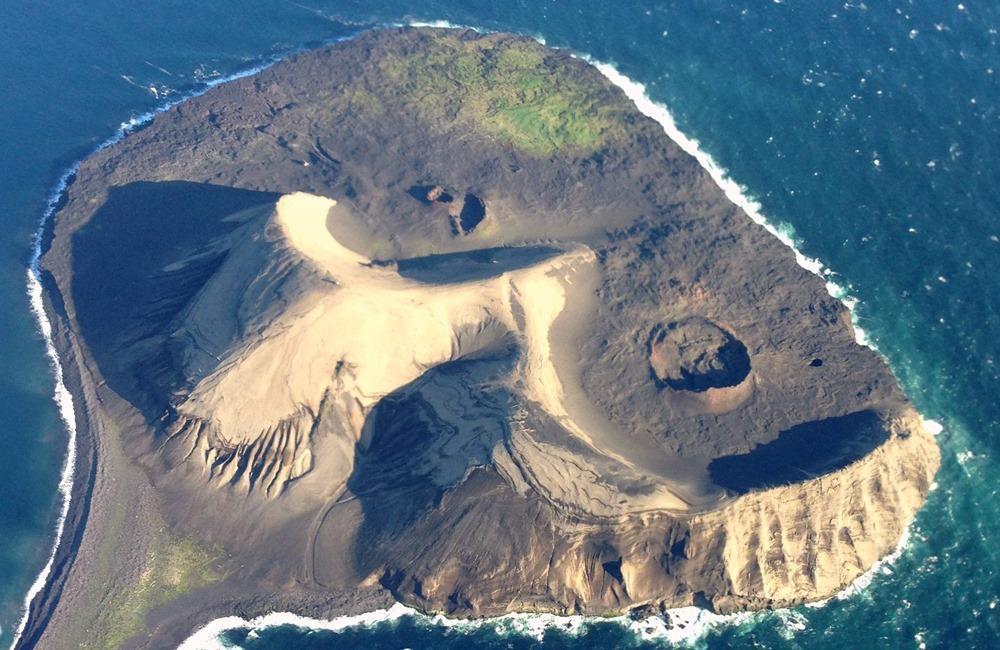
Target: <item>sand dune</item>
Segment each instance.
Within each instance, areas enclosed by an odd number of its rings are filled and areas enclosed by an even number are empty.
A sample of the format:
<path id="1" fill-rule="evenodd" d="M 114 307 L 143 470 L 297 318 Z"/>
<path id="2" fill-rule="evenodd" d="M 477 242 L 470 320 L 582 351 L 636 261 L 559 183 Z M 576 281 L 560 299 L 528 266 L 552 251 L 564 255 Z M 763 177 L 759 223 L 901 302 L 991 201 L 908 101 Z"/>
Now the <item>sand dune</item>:
<path id="1" fill-rule="evenodd" d="M 556 347 L 570 345 L 590 314 L 596 268 L 594 253 L 583 245 L 565 245 L 544 259 L 485 278 L 461 281 L 461 264 L 454 263 L 448 284 L 436 284 L 403 277 L 392 265 L 381 265 L 341 245 L 327 227 L 327 220 L 338 218 L 335 200 L 297 192 L 280 198 L 264 229 L 289 268 L 294 268 L 281 291 L 288 303 L 249 343 L 208 352 L 220 360 L 216 368 L 197 382 L 176 410 L 182 418 L 207 423 L 215 435 L 202 456 L 210 466 L 220 458 L 210 447 L 250 448 L 288 421 L 299 429 L 311 429 L 328 399 L 355 405 L 355 413 L 341 412 L 356 441 L 363 441 L 364 418 L 380 400 L 418 379 L 432 367 L 485 354 L 506 339 L 515 341 L 520 359 L 506 380 L 605 463 L 617 465 L 615 472 L 601 471 L 599 480 L 557 469 L 557 465 L 595 463 L 566 450 L 537 453 L 538 446 L 522 441 L 516 445 L 538 491 L 583 511 L 610 512 L 593 494 L 617 491 L 613 483 L 600 487 L 594 485 L 617 475 L 652 487 L 629 500 L 624 510 L 687 510 L 692 501 L 705 502 L 705 497 L 668 452 L 617 434 L 589 405 L 580 387 L 579 372 L 568 355 L 557 353 Z M 301 477 L 317 461 L 305 444 L 283 462 L 292 465 L 285 480 Z M 235 308 L 252 324 L 269 305 L 252 301 L 261 294 L 247 292 Z M 188 315 L 187 323 L 210 321 L 221 303 L 198 300 L 199 307 Z M 252 269 L 237 253 L 215 276 L 232 283 L 230 268 Z M 287 447 L 269 452 L 289 456 Z M 532 435 L 522 428 L 517 435 Z"/>

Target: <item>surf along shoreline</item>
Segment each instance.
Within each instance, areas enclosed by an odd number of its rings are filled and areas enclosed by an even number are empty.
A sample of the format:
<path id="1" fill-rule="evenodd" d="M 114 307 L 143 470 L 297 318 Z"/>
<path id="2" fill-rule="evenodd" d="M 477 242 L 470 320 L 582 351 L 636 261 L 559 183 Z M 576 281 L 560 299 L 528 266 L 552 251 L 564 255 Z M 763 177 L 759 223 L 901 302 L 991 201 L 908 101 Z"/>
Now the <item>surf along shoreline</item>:
<path id="1" fill-rule="evenodd" d="M 58 291 L 40 267 L 40 260 L 50 241 L 53 217 L 75 175 L 79 161 L 66 169 L 53 188 L 33 239 L 27 278 L 27 290 L 39 331 L 43 337 L 55 381 L 54 398 L 67 432 L 67 448 L 58 490 L 62 498 L 50 557 L 25 596 L 23 611 L 11 648 L 32 647 L 42 636 L 60 600 L 69 570 L 75 559 L 92 504 L 95 478 L 100 468 L 102 441 L 95 438 L 86 408 L 76 409 L 77 404 L 86 404 L 87 388 L 86 369 L 76 367 L 73 334 L 64 328 Z M 698 161 L 730 200 L 794 252 L 797 264 L 825 280 L 829 295 L 842 301 L 851 313 L 858 343 L 875 349 L 856 322 L 856 300 L 832 280 L 833 273 L 819 261 L 799 253 L 789 227 L 772 225 L 764 216 L 759 205 L 700 148 L 698 142 L 685 136 L 677 127 L 668 108 L 650 99 L 644 86 L 620 73 L 614 66 L 581 54 L 574 55 L 592 64 L 624 93 L 642 113 L 657 121 L 670 139 Z M 226 630 L 247 626 L 264 627 L 289 624 L 322 629 L 340 629 L 352 625 L 364 625 L 420 613 L 399 604 L 391 608 L 324 621 L 278 611 L 249 621 L 232 616 L 212 620 L 198 630 L 181 646 L 187 648 L 204 647 L 208 634 L 215 636 Z M 285 59 L 310 48 L 301 47 L 268 57 L 244 70 L 212 80 L 122 124 L 114 134 L 91 151 L 88 156 L 113 145 L 150 122 L 159 114 L 226 82 L 253 75 Z M 672 642 L 681 628 L 686 639 L 700 635 L 715 625 L 738 622 L 766 613 L 719 615 L 692 607 L 668 612 L 669 625 L 661 618 L 661 631 L 653 636 L 668 635 Z M 527 633 L 552 626 L 577 628 L 592 617 L 563 617 L 547 614 L 513 614 L 475 622 L 487 626 L 519 618 L 540 622 L 541 627 L 521 620 Z M 864 588 L 906 549 L 906 535 L 896 549 L 834 598 L 844 598 Z M 431 27 L 473 30 L 484 33 L 492 31 L 440 21 L 378 24 L 324 42 L 317 47 L 351 39 L 370 28 Z M 437 625 L 451 626 L 468 623 L 438 615 L 426 619 Z M 936 422 L 924 420 L 925 429 L 936 435 L 942 428 Z M 627 626 L 634 622 L 628 616 L 602 620 L 618 620 Z M 545 44 L 543 37 L 529 35 Z"/>

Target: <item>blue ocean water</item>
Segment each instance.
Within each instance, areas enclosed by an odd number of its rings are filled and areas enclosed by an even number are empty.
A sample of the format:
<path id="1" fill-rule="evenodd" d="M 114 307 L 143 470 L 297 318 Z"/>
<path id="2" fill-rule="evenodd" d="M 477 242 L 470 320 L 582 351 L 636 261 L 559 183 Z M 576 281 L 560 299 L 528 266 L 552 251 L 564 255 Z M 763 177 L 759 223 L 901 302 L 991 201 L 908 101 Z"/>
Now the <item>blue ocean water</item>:
<path id="1" fill-rule="evenodd" d="M 434 1 L 382 2 L 183 0 L 167 3 L 68 2 L 4 0 L 0 25 L 0 224 L 0 332 L 0 584 L 0 645 L 10 642 L 27 591 L 50 553 L 65 435 L 51 400 L 52 380 L 24 293 L 31 238 L 49 191 L 66 166 L 113 133 L 121 122 L 201 87 L 206 81 L 251 67 L 268 57 L 386 23 L 434 20 L 530 34 L 612 64 L 671 110 L 680 128 L 759 201 L 768 219 L 793 234 L 799 249 L 834 271 L 833 279 L 858 301 L 856 316 L 923 414 L 944 424 L 942 472 L 903 554 L 866 588 L 843 600 L 716 628 L 695 643 L 706 647 L 997 646 L 1000 638 L 1000 508 L 996 456 L 1000 449 L 1000 178 L 1000 6 L 985 1 L 844 3 L 683 1 L 630 3 Z M 334 632 L 289 627 L 231 630 L 223 641 L 244 648 L 425 647 L 536 647 L 539 639 L 515 628 L 443 628 L 418 617 Z M 606 622 L 544 632 L 546 647 L 649 646 L 621 624 Z"/>

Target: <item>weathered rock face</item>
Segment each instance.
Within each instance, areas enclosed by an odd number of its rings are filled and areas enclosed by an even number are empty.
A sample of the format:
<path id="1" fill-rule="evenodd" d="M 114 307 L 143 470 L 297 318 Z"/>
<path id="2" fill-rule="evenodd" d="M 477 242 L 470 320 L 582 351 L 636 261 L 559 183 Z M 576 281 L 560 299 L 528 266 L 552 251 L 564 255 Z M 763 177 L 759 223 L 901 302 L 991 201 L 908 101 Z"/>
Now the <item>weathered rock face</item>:
<path id="1" fill-rule="evenodd" d="M 426 539 L 436 530 L 441 542 L 414 548 L 402 538 L 388 552 L 405 562 L 407 570 L 387 573 L 384 579 L 398 592 L 427 609 L 485 614 L 536 609 L 593 613 L 624 610 L 640 604 L 675 606 L 692 603 L 725 612 L 800 603 L 837 592 L 891 550 L 904 532 L 906 524 L 923 502 L 939 455 L 934 442 L 925 435 L 909 434 L 921 425 L 917 417 L 909 413 L 890 423 L 891 437 L 871 454 L 850 466 L 808 481 L 751 493 L 716 510 L 691 517 L 647 513 L 610 522 L 556 519 L 527 499 L 502 506 L 497 502 L 504 486 L 482 473 L 449 494 L 445 506 L 412 528 L 413 539 Z M 469 542 L 482 534 L 497 542 L 485 547 Z M 527 528 L 515 524 L 523 516 L 535 524 Z M 373 556 L 387 551 L 381 548 L 369 552 Z"/>
<path id="2" fill-rule="evenodd" d="M 106 388 L 143 414 L 149 426 L 128 433 L 130 455 L 147 469 L 172 527 L 226 549 L 235 565 L 277 593 L 293 582 L 317 595 L 380 581 L 400 599 L 429 609 L 477 615 L 513 610 L 613 612 L 644 604 L 709 604 L 723 610 L 794 603 L 829 596 L 893 549 L 929 489 L 938 461 L 937 448 L 877 354 L 855 343 L 848 313 L 778 242 L 730 204 L 702 170 L 589 65 L 520 37 L 429 29 L 383 30 L 300 56 L 173 108 L 144 129 L 84 163 L 59 213 L 45 264 L 58 284 L 67 323 L 86 345 Z"/>

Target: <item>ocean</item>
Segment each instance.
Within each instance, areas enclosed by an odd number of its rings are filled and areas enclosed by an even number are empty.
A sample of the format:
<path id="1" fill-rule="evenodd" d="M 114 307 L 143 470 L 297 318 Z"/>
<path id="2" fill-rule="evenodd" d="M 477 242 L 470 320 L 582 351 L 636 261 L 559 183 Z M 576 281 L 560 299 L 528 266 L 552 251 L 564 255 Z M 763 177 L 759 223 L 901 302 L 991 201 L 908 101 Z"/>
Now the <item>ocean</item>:
<path id="1" fill-rule="evenodd" d="M 705 647 L 996 647 L 1000 641 L 1000 506 L 996 457 L 1000 449 L 1000 86 L 1000 7 L 992 3 L 938 3 L 668 2 L 383 2 L 178 0 L 168 3 L 68 2 L 5 0 L 0 25 L 0 190 L 3 201 L 0 258 L 0 482 L 0 646 L 12 642 L 27 594 L 48 561 L 62 506 L 59 488 L 68 436 L 53 397 L 53 374 L 26 289 L 33 237 L 54 187 L 71 164 L 117 133 L 121 124 L 280 56 L 379 25 L 431 21 L 524 33 L 596 60 L 651 113 L 674 120 L 675 131 L 737 193 L 831 283 L 830 288 L 850 304 L 865 341 L 879 350 L 923 415 L 941 424 L 942 466 L 933 492 L 900 552 L 843 597 L 815 606 L 725 619 L 687 612 L 683 628 L 664 629 L 625 621 L 515 617 L 473 625 L 423 617 L 398 608 L 359 619 L 314 624 L 282 616 L 263 622 L 230 621 L 233 629 L 208 635 L 215 646 L 248 648 L 427 647 L 653 647 L 680 642 Z"/>

